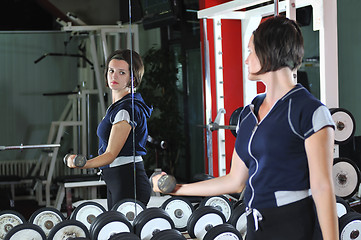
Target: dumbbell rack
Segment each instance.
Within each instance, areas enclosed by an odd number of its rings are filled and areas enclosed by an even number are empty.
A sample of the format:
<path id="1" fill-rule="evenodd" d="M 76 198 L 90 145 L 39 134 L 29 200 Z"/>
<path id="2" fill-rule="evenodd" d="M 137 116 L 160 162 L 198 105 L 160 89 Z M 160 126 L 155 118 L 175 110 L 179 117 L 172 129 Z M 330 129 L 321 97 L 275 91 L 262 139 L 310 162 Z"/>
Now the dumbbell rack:
<path id="1" fill-rule="evenodd" d="M 88 136 L 87 128 L 89 120 L 87 118 L 87 111 L 89 103 L 89 95 L 98 93 L 98 90 L 83 90 L 75 94 L 68 95 L 69 100 L 62 113 L 58 121 L 53 121 L 51 124 L 47 141 L 47 144 L 60 144 L 63 136 L 67 128 L 73 128 L 73 148 L 76 153 L 87 154 L 88 141 L 87 134 Z M 41 191 L 39 189 L 37 198 L 39 205 L 51 206 L 51 195 L 50 190 L 53 179 L 54 179 L 55 169 L 57 165 L 59 149 L 56 148 L 47 155 L 51 160 L 44 159 L 48 164 L 42 166 L 41 171 L 44 175 L 47 170 L 47 174 L 45 179 L 39 179 L 37 183 L 38 188 L 41 189 L 45 184 L 45 202 Z"/>

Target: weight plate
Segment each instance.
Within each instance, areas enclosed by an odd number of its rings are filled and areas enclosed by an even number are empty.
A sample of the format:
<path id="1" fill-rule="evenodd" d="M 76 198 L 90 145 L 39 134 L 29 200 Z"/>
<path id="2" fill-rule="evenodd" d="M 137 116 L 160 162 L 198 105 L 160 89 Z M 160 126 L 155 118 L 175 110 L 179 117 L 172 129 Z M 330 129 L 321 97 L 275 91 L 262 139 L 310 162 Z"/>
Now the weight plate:
<path id="1" fill-rule="evenodd" d="M 186 240 L 186 239 L 182 234 L 181 232 L 175 229 L 167 229 L 162 231 L 161 231 L 155 234 L 151 239 L 152 240 L 171 240 L 169 239 L 176 240 Z"/>
<path id="2" fill-rule="evenodd" d="M 90 239 L 90 236 L 89 231 L 85 224 L 77 220 L 73 219 L 68 219 L 70 220 L 65 220 L 59 223 L 53 227 L 49 233 L 48 240 L 57 240 L 79 238 L 86 238 Z"/>
<path id="3" fill-rule="evenodd" d="M 0 239 L 4 239 L 5 235 L 14 227 L 23 223 L 26 222 L 25 218 L 19 213 L 15 211 L 11 210 L 5 210 L 0 212 Z"/>
<path id="4" fill-rule="evenodd" d="M 134 233 L 126 232 L 121 232 L 123 233 L 118 233 L 110 237 L 109 240 L 140 240 L 140 238 L 136 235 Z"/>
<path id="5" fill-rule="evenodd" d="M 79 221 L 83 223 L 90 230 L 90 226 L 97 216 L 106 211 L 104 207 L 100 204 L 96 202 L 88 201 L 89 202 L 84 202 L 82 203 L 77 207 L 75 209 L 72 213 L 70 217 L 70 219 L 74 219 Z"/>
<path id="6" fill-rule="evenodd" d="M 38 226 L 34 224 L 30 223 L 24 223 L 13 227 L 6 235 L 4 239 L 5 240 L 46 240 L 46 236 L 43 230 Z"/>
<path id="7" fill-rule="evenodd" d="M 332 118 L 335 123 L 336 126 L 335 131 L 335 136 L 334 136 L 336 145 L 337 144 L 344 144 L 348 142 L 353 136 L 355 132 L 355 120 L 351 113 L 347 110 L 342 108 L 331 108 L 330 110 Z"/>
<path id="8" fill-rule="evenodd" d="M 111 209 L 122 213 L 127 219 L 132 225 L 136 216 L 147 207 L 141 202 L 137 200 L 131 199 L 123 199 L 116 203 Z"/>
<path id="9" fill-rule="evenodd" d="M 339 228 L 340 240 L 361 240 L 361 214 L 356 212 L 349 212 L 341 217 L 340 219 L 339 217 Z"/>
<path id="10" fill-rule="evenodd" d="M 241 111 L 243 110 L 243 107 L 240 107 L 238 108 L 232 113 L 229 121 L 229 125 L 232 125 L 237 126 L 239 121 Z M 237 135 L 236 130 L 231 130 L 231 133 L 236 137 Z"/>
<path id="11" fill-rule="evenodd" d="M 153 236 L 155 234 L 161 231 L 168 229 L 173 229 L 175 226 L 173 221 L 169 215 L 165 210 L 161 208 L 152 207 L 146 209 L 140 213 L 138 215 L 135 219 L 133 223 L 134 233 L 138 236 L 143 240 L 150 240 Z"/>
<path id="12" fill-rule="evenodd" d="M 247 218 L 246 209 L 245 211 L 246 206 L 244 203 L 240 203 L 233 211 L 231 216 L 228 222 L 229 223 L 237 229 L 241 234 L 244 239 L 247 232 Z"/>
<path id="13" fill-rule="evenodd" d="M 122 213 L 117 211 L 112 210 L 110 211 L 104 212 L 97 216 L 95 220 L 93 222 L 90 227 L 90 233 L 91 239 L 104 240 L 108 240 L 111 236 L 121 232 L 131 232 L 132 230 L 132 226 L 130 223 Z"/>
<path id="14" fill-rule="evenodd" d="M 347 201 L 340 197 L 336 196 L 336 202 L 337 212 L 338 218 L 342 217 L 342 216 L 351 211 L 351 207 L 348 203 Z"/>
<path id="15" fill-rule="evenodd" d="M 234 203 L 233 204 L 233 209 L 235 209 L 240 205 L 243 203 L 244 203 L 244 199 L 242 199 L 244 198 L 240 199 Z"/>
<path id="16" fill-rule="evenodd" d="M 58 210 L 55 208 L 49 207 L 45 207 L 37 210 L 33 213 L 29 219 L 29 222 L 34 224 L 40 227 L 44 232 L 46 236 L 48 236 L 51 229 L 57 224 L 65 219 L 64 215 Z"/>
<path id="17" fill-rule="evenodd" d="M 187 231 L 191 238 L 194 238 L 203 239 L 203 238 L 208 230 L 213 227 L 222 224 L 226 222 L 224 214 L 221 212 L 216 208 L 212 206 L 203 206 L 196 209 L 189 218 L 187 225 Z"/>
<path id="18" fill-rule="evenodd" d="M 229 220 L 232 213 L 233 207 L 230 200 L 226 197 L 222 195 L 223 196 L 217 196 L 207 197 L 202 200 L 200 204 L 200 206 L 212 206 L 216 208 L 221 212 L 223 213 L 227 221 Z"/>
<path id="19" fill-rule="evenodd" d="M 332 175 L 334 183 L 335 191 L 335 195 L 346 199 L 353 196 L 357 191 L 359 186 L 360 178 L 360 171 L 356 164 L 351 160 L 347 158 L 335 158 L 334 161 L 332 171 Z"/>
<path id="20" fill-rule="evenodd" d="M 187 223 L 190 216 L 193 213 L 194 209 L 193 205 L 191 203 L 188 199 L 181 197 L 171 197 L 166 200 L 161 206 L 161 208 L 165 210 L 169 215 L 173 221 L 175 225 L 175 229 L 176 229 L 182 232 L 187 230 Z"/>
<path id="21" fill-rule="evenodd" d="M 205 235 L 203 239 L 204 240 L 243 240 L 241 233 L 236 230 L 231 224 L 225 223 L 212 227 L 214 228 L 209 229 L 209 230 Z"/>

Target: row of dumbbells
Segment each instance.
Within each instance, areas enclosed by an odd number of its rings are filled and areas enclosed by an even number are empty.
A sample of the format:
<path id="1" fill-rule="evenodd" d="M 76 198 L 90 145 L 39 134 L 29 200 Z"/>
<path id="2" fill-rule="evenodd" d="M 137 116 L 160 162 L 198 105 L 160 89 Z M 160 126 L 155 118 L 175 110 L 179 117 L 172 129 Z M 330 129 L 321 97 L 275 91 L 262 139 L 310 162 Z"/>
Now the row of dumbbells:
<path id="1" fill-rule="evenodd" d="M 232 239 L 243 239 L 246 228 L 246 221 L 244 207 L 242 203 L 235 204 L 225 196 L 203 198 L 200 202 L 195 203 L 184 197 L 170 197 L 165 200 L 160 207 L 154 207 L 146 208 L 141 202 L 130 199 L 126 199 L 117 203 L 109 212 L 99 203 L 91 201 L 84 202 L 75 208 L 70 217 L 66 220 L 62 213 L 56 209 L 49 207 L 40 208 L 32 214 L 27 222 L 21 214 L 14 211 L 4 211 L 0 213 L 0 239 L 37 239 L 41 240 L 76 239 L 89 239 L 93 240 L 110 239 L 135 239 L 148 240 L 189 239 L 187 238 L 209 240 L 221 235 L 232 236 Z"/>
<path id="2" fill-rule="evenodd" d="M 160 207 L 154 207 L 146 208 L 141 202 L 130 199 L 126 199 L 117 203 L 109 212 L 99 203 L 91 201 L 84 202 L 75 208 L 70 217 L 66 220 L 62 213 L 54 208 L 48 207 L 40 208 L 32 214 L 28 221 L 18 212 L 10 210 L 0 212 L 0 239 L 10 240 L 27 239 L 39 240 L 78 239 L 89 239 L 93 240 L 110 239 L 114 240 L 119 239 L 151 240 L 186 239 L 190 238 L 209 240 L 226 235 L 234 239 L 244 239 L 247 229 L 245 207 L 241 201 L 236 202 L 225 196 L 205 197 L 198 204 L 185 197 L 170 197 L 165 200 Z M 337 196 L 337 212 L 339 219 L 340 240 L 348 240 L 361 239 L 361 214 L 352 210 L 350 203 Z"/>

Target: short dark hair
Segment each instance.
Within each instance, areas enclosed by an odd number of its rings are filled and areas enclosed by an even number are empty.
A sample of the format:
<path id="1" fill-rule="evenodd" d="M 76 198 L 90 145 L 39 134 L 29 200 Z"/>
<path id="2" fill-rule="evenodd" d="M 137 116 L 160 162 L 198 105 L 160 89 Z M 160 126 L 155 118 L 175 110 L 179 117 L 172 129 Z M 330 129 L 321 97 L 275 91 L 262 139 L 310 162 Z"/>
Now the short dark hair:
<path id="1" fill-rule="evenodd" d="M 134 88 L 140 85 L 144 72 L 144 65 L 142 59 L 138 53 L 132 50 L 132 51 L 128 49 L 123 49 L 125 50 L 117 50 L 115 51 L 107 58 L 105 67 L 104 72 L 104 74 L 106 82 L 106 86 L 108 86 L 107 78 L 107 74 L 109 66 L 110 61 L 114 59 L 119 60 L 123 60 L 127 62 L 129 66 L 129 71 L 131 71 L 131 64 L 133 68 L 134 84 Z M 130 80 L 127 86 L 131 88 L 131 82 Z"/>
<path id="2" fill-rule="evenodd" d="M 301 65 L 304 53 L 303 40 L 302 34 L 299 25 L 294 21 L 282 16 L 276 16 L 268 19 L 259 25 L 259 27 L 253 32 L 254 40 L 254 45 L 256 54 L 259 59 L 261 66 L 261 70 L 256 74 L 262 74 L 271 71 L 275 71 L 287 66 L 292 70 L 298 69 Z"/>

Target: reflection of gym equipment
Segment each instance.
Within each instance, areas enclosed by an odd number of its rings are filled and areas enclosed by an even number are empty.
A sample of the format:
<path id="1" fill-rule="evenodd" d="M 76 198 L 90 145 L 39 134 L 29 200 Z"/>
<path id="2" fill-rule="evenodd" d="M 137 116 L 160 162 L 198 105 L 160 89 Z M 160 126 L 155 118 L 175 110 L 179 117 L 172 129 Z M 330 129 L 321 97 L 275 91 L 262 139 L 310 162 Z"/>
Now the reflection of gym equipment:
<path id="1" fill-rule="evenodd" d="M 7 150 L 15 150 L 32 149 L 36 149 L 41 148 L 48 149 L 58 147 L 60 147 L 60 144 L 52 144 L 34 145 L 25 145 L 21 144 L 20 146 L 0 146 L 0 151 Z"/>
<path id="2" fill-rule="evenodd" d="M 40 188 L 38 183 L 43 180 L 41 178 L 45 176 L 45 169 L 49 161 L 49 160 L 43 158 L 44 155 L 51 157 L 55 151 L 57 151 L 61 144 L 51 144 L 29 145 L 25 145 L 21 144 L 20 146 L 0 146 L 0 151 L 9 150 L 15 150 L 36 149 L 43 149 L 41 156 L 34 166 L 27 175 L 29 177 L 22 178 L 16 175 L 4 176 L 1 178 L 0 185 L 6 185 L 6 186 L 10 185 L 11 197 L 10 201 L 12 206 L 14 206 L 15 196 L 15 185 L 22 184 L 28 184 L 33 185 L 35 181 L 33 188 L 35 191 L 35 195 L 36 200 L 39 200 L 39 196 L 41 196 L 42 189 Z"/>
<path id="3" fill-rule="evenodd" d="M 347 199 L 351 197 L 358 191 L 360 182 L 360 171 L 356 164 L 351 160 L 347 158 L 335 158 L 334 161 L 332 171 L 332 175 L 334 183 L 335 192 L 336 196 L 343 197 L 341 198 Z"/>
<path id="4" fill-rule="evenodd" d="M 356 128 L 356 124 L 353 116 L 348 110 L 341 108 L 331 108 L 330 110 L 333 121 L 334 119 L 335 125 L 335 144 L 344 144 L 348 142 L 354 135 Z"/>
<path id="5" fill-rule="evenodd" d="M 68 31 L 75 40 L 79 35 L 81 39 L 89 39 L 89 52 L 90 60 L 86 66 L 87 67 L 92 66 L 91 73 L 95 72 L 94 84 L 84 85 L 82 83 L 82 89 L 77 88 L 76 91 L 69 93 L 69 101 L 64 110 L 62 115 L 58 121 L 52 122 L 49 133 L 47 144 L 59 144 L 66 130 L 73 127 L 73 150 L 81 154 L 88 156 L 89 125 L 87 113 L 89 98 L 93 95 L 98 96 L 99 100 L 99 116 L 102 116 L 105 111 L 105 103 L 103 86 L 104 82 L 99 56 L 103 56 L 96 50 L 104 46 L 104 57 L 108 56 L 108 52 L 114 45 L 118 48 L 124 48 L 123 43 L 132 41 L 132 37 L 120 36 L 124 33 L 125 34 L 129 31 L 126 27 L 118 25 L 110 26 L 91 26 L 75 27 L 68 25 L 64 27 L 63 31 Z M 39 167 L 41 173 L 37 175 L 43 177 L 37 180 L 35 189 L 39 189 L 37 198 L 39 205 L 51 205 L 50 189 L 54 181 L 54 176 L 59 174 L 61 170 L 71 172 L 63 166 L 59 169 L 58 153 L 58 149 L 52 149 L 52 151 L 42 152 L 38 162 L 43 163 Z M 84 57 L 71 54 L 63 53 L 51 53 L 43 55 L 38 61 L 44 61 L 49 60 L 50 56 L 59 57 L 75 57 L 83 61 Z M 130 32 L 137 45 L 138 40 L 137 28 L 134 27 L 134 32 Z M 93 75 L 90 75 L 90 79 L 86 78 L 84 82 L 89 83 Z M 95 85 L 97 89 L 84 89 L 85 87 L 90 88 L 94 87 L 91 85 Z M 45 189 L 45 202 L 43 198 L 43 186 Z M 115 40 L 113 45 L 108 44 L 109 38 L 113 44 L 113 39 Z M 78 74 L 83 74 L 83 68 Z M 101 40 L 101 44 L 98 44 L 98 40 Z"/>
<path id="6" fill-rule="evenodd" d="M 332 171 L 332 175 L 334 183 L 335 192 L 336 196 L 346 199 L 352 198 L 359 189 L 360 181 L 360 171 L 358 166 L 353 160 L 346 157 L 340 156 L 338 151 L 339 145 L 343 145 L 347 143 L 352 139 L 353 139 L 356 128 L 355 120 L 351 113 L 347 110 L 342 108 L 331 108 L 330 110 L 332 118 L 335 124 L 335 146 L 334 159 Z"/>
<path id="7" fill-rule="evenodd" d="M 75 54 L 59 53 L 46 53 L 44 54 L 39 58 L 34 61 L 35 64 L 39 62 L 45 58 L 45 57 L 50 56 L 64 57 L 64 56 L 68 57 L 72 57 L 81 58 L 85 60 L 89 65 L 90 63 L 90 66 L 93 66 L 92 62 L 90 60 L 86 58 L 86 56 L 79 54 Z"/>
<path id="8" fill-rule="evenodd" d="M 119 25 L 111 26 L 73 26 L 70 24 L 66 24 L 62 27 L 62 31 L 71 32 L 72 37 L 80 36 L 83 37 L 88 37 L 90 46 L 91 64 L 89 60 L 85 59 L 93 68 L 97 89 L 83 89 L 73 94 L 68 95 L 69 101 L 64 110 L 59 120 L 52 122 L 48 138 L 48 143 L 59 143 L 67 128 L 73 128 L 73 149 L 74 153 L 89 156 L 89 151 L 91 139 L 90 140 L 89 117 L 89 113 L 91 110 L 89 104 L 91 95 L 98 95 L 99 105 L 98 115 L 103 116 L 105 113 L 104 83 L 101 68 L 101 61 L 99 61 L 97 49 L 96 36 L 100 37 L 104 60 L 109 54 L 110 47 L 107 42 L 110 37 L 115 37 L 115 48 L 120 49 L 120 34 L 126 34 L 126 45 L 129 46 L 134 39 L 135 45 L 135 50 L 139 50 L 138 41 L 138 31 L 136 25 L 129 34 L 127 28 Z M 92 198 L 96 196 L 96 190 L 97 186 L 104 185 L 104 181 L 99 181 L 99 175 L 91 174 L 85 170 L 74 169 L 71 173 L 81 172 L 84 174 L 71 177 L 59 178 L 58 184 L 59 186 L 55 201 L 52 205 L 50 198 L 50 188 L 54 180 L 54 171 L 58 164 L 56 163 L 58 152 L 57 150 L 52 156 L 48 169 L 46 180 L 41 181 L 39 185 L 45 185 L 45 203 L 47 207 L 53 205 L 59 210 L 66 195 L 67 197 L 67 209 L 71 208 L 71 189 L 76 188 L 85 187 L 89 188 L 89 194 Z M 37 62 L 48 56 L 61 56 L 64 54 L 58 54 L 46 54 L 39 58 Z M 40 204 L 45 204 L 42 200 L 42 196 L 39 196 Z M 71 57 L 84 57 L 76 55 Z M 69 56 L 68 53 L 63 56 Z"/>

